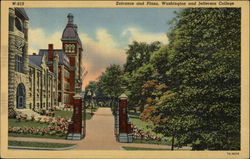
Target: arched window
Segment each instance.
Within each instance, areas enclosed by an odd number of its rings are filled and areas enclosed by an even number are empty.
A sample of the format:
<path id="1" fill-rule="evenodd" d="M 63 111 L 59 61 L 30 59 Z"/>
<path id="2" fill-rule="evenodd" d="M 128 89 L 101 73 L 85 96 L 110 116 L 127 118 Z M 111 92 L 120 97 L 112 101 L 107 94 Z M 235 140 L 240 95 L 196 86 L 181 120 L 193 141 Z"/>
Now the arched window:
<path id="1" fill-rule="evenodd" d="M 26 97 L 25 88 L 24 84 L 20 83 L 17 88 L 16 97 L 16 108 L 20 109 L 25 108 L 26 101 Z"/>
<path id="2" fill-rule="evenodd" d="M 65 44 L 65 52 L 69 52 L 70 50 L 70 45 L 69 44 Z"/>
<path id="3" fill-rule="evenodd" d="M 23 32 L 22 22 L 17 18 L 15 18 L 15 26 L 19 31 Z"/>
<path id="4" fill-rule="evenodd" d="M 16 55 L 15 56 L 15 69 L 18 73 L 19 72 L 23 73 L 23 57 Z"/>
<path id="5" fill-rule="evenodd" d="M 72 52 L 72 45 L 70 43 L 69 48 L 69 52 Z"/>

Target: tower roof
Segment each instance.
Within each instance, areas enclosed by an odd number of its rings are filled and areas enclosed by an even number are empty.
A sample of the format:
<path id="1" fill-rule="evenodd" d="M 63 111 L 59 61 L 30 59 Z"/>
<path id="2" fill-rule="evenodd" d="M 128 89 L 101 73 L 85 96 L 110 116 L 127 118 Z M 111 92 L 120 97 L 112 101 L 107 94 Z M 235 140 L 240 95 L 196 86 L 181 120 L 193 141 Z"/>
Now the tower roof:
<path id="1" fill-rule="evenodd" d="M 18 12 L 26 19 L 24 20 L 29 20 L 29 17 L 27 15 L 25 10 L 23 9 L 25 8 L 15 8 L 17 12 Z"/>
<path id="2" fill-rule="evenodd" d="M 74 17 L 72 13 L 69 13 L 68 16 L 67 14 L 68 22 L 63 32 L 61 40 L 64 41 L 77 41 L 80 45 L 81 46 L 82 46 L 81 41 L 78 35 L 77 29 L 77 25 L 73 23 L 73 19 Z"/>
<path id="3" fill-rule="evenodd" d="M 32 65 L 40 67 L 42 62 L 42 56 L 40 55 L 29 55 L 29 61 L 31 65 L 32 63 Z"/>

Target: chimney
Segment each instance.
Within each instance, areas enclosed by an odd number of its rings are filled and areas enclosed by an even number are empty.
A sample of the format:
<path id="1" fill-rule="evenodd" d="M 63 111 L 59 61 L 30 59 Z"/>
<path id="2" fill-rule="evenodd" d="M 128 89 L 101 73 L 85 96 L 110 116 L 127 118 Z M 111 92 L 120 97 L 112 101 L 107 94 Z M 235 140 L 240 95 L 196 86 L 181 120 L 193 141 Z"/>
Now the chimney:
<path id="1" fill-rule="evenodd" d="M 49 44 L 48 47 L 48 61 L 53 61 L 53 44 Z"/>

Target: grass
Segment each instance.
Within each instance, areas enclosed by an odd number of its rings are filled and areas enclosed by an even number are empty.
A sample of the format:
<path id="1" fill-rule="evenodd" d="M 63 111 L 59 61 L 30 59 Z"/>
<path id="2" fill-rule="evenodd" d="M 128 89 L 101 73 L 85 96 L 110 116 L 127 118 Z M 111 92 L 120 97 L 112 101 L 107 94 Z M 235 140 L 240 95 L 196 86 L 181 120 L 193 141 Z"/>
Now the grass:
<path id="1" fill-rule="evenodd" d="M 163 137 L 165 136 L 164 135 L 159 133 L 155 133 L 152 129 L 154 125 L 152 121 L 146 121 L 148 122 L 140 120 L 140 113 L 130 112 L 129 113 L 129 121 L 134 124 L 140 129 L 144 131 L 146 133 L 153 134 L 159 137 Z M 167 145 L 171 145 L 171 141 L 169 137 L 165 137 L 168 140 L 166 141 L 149 140 L 141 139 L 143 140 L 138 139 L 132 141 L 135 143 L 139 143 L 150 144 L 156 144 Z"/>
<path id="2" fill-rule="evenodd" d="M 8 133 L 8 136 L 13 137 L 21 137 L 36 138 L 43 138 L 58 139 L 66 139 L 66 135 L 62 136 L 51 135 L 47 134 L 41 135 L 36 134 L 38 135 L 34 134 L 29 134 L 19 133 L 21 134 L 15 133 Z"/>
<path id="3" fill-rule="evenodd" d="M 8 144 L 9 146 L 13 146 L 28 147 L 44 148 L 64 148 L 73 146 L 76 144 L 70 144 L 56 143 L 52 143 L 40 142 L 36 142 L 20 141 L 12 141 L 12 140 L 10 141 L 9 139 Z"/>
<path id="4" fill-rule="evenodd" d="M 15 119 L 8 119 L 8 125 L 11 127 L 19 127 L 24 128 L 22 127 L 30 128 L 28 127 L 41 128 L 47 128 L 48 126 L 48 124 L 47 123 L 43 123 L 35 121 L 23 121 L 23 120 L 19 122 Z M 43 135 L 33 134 L 29 134 L 19 133 L 21 134 L 15 133 L 9 133 L 8 135 L 12 137 L 22 137 L 39 138 L 43 138 L 60 139 L 65 139 L 66 137 L 66 135 L 62 136 L 51 135 L 47 134 Z M 59 116 L 69 118 L 69 115 L 71 119 L 71 117 L 73 112 L 71 111 L 55 111 L 55 116 Z M 90 112 L 86 112 L 86 120 L 92 119 L 91 118 L 92 116 Z"/>
<path id="5" fill-rule="evenodd" d="M 160 151 L 171 151 L 171 149 L 166 149 L 156 148 L 152 148 L 138 147 L 132 147 L 122 146 L 123 149 L 132 151 L 135 150 L 140 150 L 138 151 L 143 150 L 148 150 L 153 151 L 151 150 Z M 174 149 L 174 151 L 189 151 L 191 150 L 185 149 Z"/>
<path id="6" fill-rule="evenodd" d="M 48 127 L 48 124 L 44 123 L 42 123 L 34 121 L 26 121 L 28 120 L 24 121 L 20 121 L 19 123 L 16 119 L 8 119 L 8 125 L 12 127 L 29 127 L 40 128 L 44 128 Z"/>
<path id="7" fill-rule="evenodd" d="M 28 127 L 41 128 L 47 128 L 48 126 L 48 124 L 47 123 L 43 123 L 35 121 L 23 121 L 23 120 L 19 122 L 15 119 L 8 119 L 8 125 L 11 127 L 19 127 L 24 128 L 22 127 L 30 128 Z M 66 137 L 66 135 L 62 136 L 51 135 L 47 134 L 43 135 L 33 134 L 26 134 L 20 133 L 22 134 L 14 133 L 9 133 L 8 135 L 12 137 L 22 137 L 39 138 L 44 138 L 61 139 L 65 139 Z M 59 117 L 58 116 L 62 117 L 71 118 L 73 112 L 71 111 L 67 111 L 57 110 L 59 111 L 54 111 L 55 113 L 55 117 Z M 90 120 L 92 117 L 91 113 L 90 112 L 86 112 L 86 120 Z"/>
<path id="8" fill-rule="evenodd" d="M 156 133 L 152 131 L 153 124 L 154 123 L 150 121 L 146 122 L 139 119 L 138 115 L 134 115 L 130 116 L 129 114 L 129 121 L 134 124 L 140 129 L 147 133 L 154 134 L 158 136 L 159 137 L 164 137 L 164 135 L 162 134 L 156 134 Z"/>
<path id="9" fill-rule="evenodd" d="M 92 116 L 90 112 L 86 112 L 86 120 L 90 120 L 91 119 L 93 115 Z"/>
<path id="10" fill-rule="evenodd" d="M 55 116 L 56 117 L 60 117 L 58 116 L 70 119 L 72 117 L 73 113 L 73 111 L 66 111 L 60 110 L 56 110 L 55 112 L 54 110 Z"/>
<path id="11" fill-rule="evenodd" d="M 150 140 L 141 139 L 143 140 L 138 139 L 134 139 L 133 142 L 133 143 L 137 143 L 150 144 L 166 145 L 171 145 L 171 140 L 165 141 Z"/>

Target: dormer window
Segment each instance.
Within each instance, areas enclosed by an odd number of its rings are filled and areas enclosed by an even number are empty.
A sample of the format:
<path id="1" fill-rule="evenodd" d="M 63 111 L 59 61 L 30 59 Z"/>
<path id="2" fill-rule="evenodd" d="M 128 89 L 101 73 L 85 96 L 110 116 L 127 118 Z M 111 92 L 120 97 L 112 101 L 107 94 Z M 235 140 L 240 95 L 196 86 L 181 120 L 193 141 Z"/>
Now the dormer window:
<path id="1" fill-rule="evenodd" d="M 17 29 L 18 30 L 22 32 L 23 32 L 23 30 L 22 23 L 20 19 L 16 17 L 15 20 L 15 26 Z"/>

